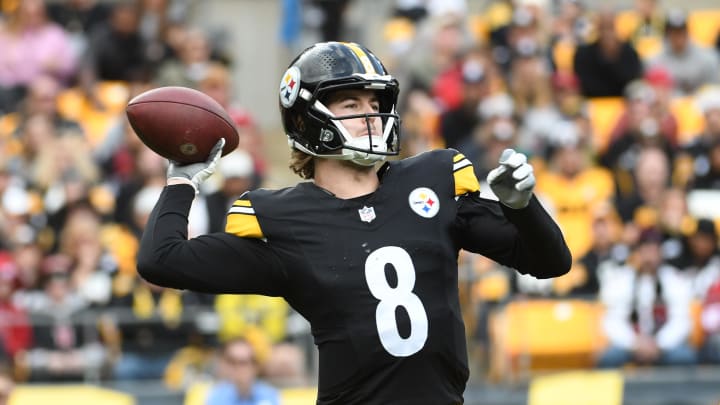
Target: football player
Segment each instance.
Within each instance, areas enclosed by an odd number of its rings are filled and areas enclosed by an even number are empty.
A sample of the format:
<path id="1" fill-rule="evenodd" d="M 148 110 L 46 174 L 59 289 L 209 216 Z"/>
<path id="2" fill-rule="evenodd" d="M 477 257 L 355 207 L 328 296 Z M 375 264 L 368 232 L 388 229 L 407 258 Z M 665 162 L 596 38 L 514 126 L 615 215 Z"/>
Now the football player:
<path id="1" fill-rule="evenodd" d="M 228 210 L 225 231 L 187 240 L 187 214 L 200 183 L 212 173 L 224 143 L 220 140 L 207 162 L 185 165 L 169 164 L 167 184 L 145 229 L 138 258 L 138 272 L 150 282 L 164 286 L 213 293 L 247 293 L 281 296 L 309 321 L 319 353 L 318 404 L 461 404 L 468 375 L 465 334 L 458 298 L 457 257 L 462 248 L 539 278 L 557 277 L 569 271 L 571 258 L 561 231 L 533 195 L 534 174 L 524 155 L 509 149 L 502 154 L 498 167 L 488 175 L 489 184 L 500 202 L 481 198 L 471 162 L 455 150 L 435 150 L 409 158 L 381 163 L 398 152 L 398 84 L 374 54 L 360 44 L 329 42 L 310 46 L 292 62 L 280 81 L 279 98 L 282 121 L 292 152 L 291 168 L 308 181 L 280 190 L 259 189 L 245 193 Z"/>

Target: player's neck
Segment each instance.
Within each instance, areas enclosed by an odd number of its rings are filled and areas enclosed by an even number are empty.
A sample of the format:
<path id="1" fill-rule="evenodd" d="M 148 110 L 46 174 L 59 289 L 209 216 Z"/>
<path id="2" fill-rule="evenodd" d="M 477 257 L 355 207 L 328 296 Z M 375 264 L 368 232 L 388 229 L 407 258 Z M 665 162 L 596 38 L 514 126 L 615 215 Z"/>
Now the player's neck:
<path id="1" fill-rule="evenodd" d="M 343 199 L 349 199 L 369 194 L 375 191 L 379 185 L 379 180 L 374 166 L 366 167 L 353 164 L 349 162 L 329 159 L 316 159 L 314 182 L 317 186 L 323 188 L 338 198 Z"/>

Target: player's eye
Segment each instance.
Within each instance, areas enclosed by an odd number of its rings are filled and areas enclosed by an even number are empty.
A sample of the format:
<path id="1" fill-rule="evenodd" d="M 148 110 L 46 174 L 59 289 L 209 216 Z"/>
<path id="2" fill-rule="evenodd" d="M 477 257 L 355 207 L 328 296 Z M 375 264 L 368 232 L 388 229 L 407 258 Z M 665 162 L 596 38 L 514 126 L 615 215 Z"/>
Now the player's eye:
<path id="1" fill-rule="evenodd" d="M 351 110 L 357 109 L 358 108 L 358 104 L 357 102 L 352 100 L 348 100 L 348 101 L 341 103 L 341 105 L 340 105 L 342 109 Z"/>

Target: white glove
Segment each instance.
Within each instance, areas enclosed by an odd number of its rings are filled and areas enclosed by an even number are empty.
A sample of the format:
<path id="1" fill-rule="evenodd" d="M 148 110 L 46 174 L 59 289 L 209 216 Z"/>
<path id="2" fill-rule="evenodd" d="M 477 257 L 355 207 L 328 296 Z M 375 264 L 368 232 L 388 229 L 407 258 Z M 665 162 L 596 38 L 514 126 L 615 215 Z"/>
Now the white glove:
<path id="1" fill-rule="evenodd" d="M 492 190 L 502 204 L 514 209 L 519 209 L 527 206 L 532 196 L 534 186 L 536 182 L 532 166 L 527 162 L 527 158 L 524 154 L 516 152 L 512 149 L 505 149 L 502 153 L 499 159 L 499 166 L 492 170 L 487 176 L 487 180 Z"/>
<path id="2" fill-rule="evenodd" d="M 211 150 L 207 160 L 204 162 L 194 163 L 183 165 L 171 160 L 168 168 L 167 175 L 168 182 L 173 179 L 173 183 L 185 183 L 193 186 L 197 195 L 199 189 L 199 185 L 214 173 L 218 160 L 220 159 L 225 142 L 224 138 L 221 138 L 214 146 Z"/>

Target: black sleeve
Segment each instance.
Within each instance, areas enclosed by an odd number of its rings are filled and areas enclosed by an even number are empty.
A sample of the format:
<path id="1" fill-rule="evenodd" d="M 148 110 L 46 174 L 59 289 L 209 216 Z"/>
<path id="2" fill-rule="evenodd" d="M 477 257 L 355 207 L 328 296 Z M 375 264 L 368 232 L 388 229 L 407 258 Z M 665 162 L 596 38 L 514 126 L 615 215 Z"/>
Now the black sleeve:
<path id="1" fill-rule="evenodd" d="M 483 255 L 503 265 L 511 267 L 522 273 L 532 275 L 538 278 L 548 278 L 560 276 L 567 273 L 571 266 L 571 255 L 559 228 L 533 195 L 527 208 L 517 210 L 508 208 L 497 202 L 479 197 L 477 193 L 462 196 L 458 201 L 458 215 L 456 224 L 459 232 L 458 237 L 459 246 L 466 250 Z"/>
<path id="2" fill-rule="evenodd" d="M 194 196 L 194 189 L 188 185 L 174 185 L 165 188 L 151 214 L 142 236 L 137 261 L 138 273 L 149 282 L 161 286 L 207 293 L 250 293 L 277 296 L 284 295 L 284 288 L 286 284 L 286 274 L 281 260 L 267 243 L 258 239 L 243 238 L 223 232 L 214 233 L 187 240 L 187 218 Z"/>

